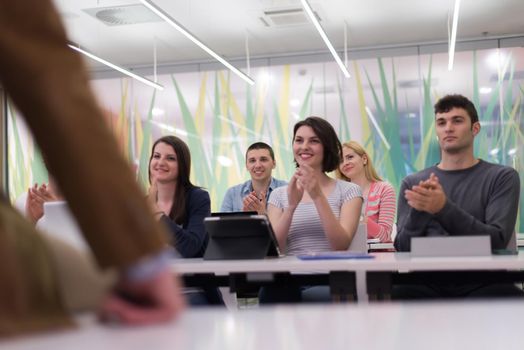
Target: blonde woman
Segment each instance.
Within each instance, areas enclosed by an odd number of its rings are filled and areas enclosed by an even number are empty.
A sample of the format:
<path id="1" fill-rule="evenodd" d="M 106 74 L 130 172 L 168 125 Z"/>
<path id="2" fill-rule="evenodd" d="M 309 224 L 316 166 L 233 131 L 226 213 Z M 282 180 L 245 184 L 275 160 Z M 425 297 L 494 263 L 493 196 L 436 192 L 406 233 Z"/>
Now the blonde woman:
<path id="1" fill-rule="evenodd" d="M 391 242 L 396 208 L 396 203 L 395 192 L 391 184 L 382 180 L 374 168 L 371 159 L 363 147 L 358 143 L 353 140 L 343 144 L 343 157 L 337 173 L 338 178 L 355 183 L 361 187 L 364 200 L 363 211 L 363 216 L 367 226 L 368 239 L 378 239 L 382 242 Z"/>

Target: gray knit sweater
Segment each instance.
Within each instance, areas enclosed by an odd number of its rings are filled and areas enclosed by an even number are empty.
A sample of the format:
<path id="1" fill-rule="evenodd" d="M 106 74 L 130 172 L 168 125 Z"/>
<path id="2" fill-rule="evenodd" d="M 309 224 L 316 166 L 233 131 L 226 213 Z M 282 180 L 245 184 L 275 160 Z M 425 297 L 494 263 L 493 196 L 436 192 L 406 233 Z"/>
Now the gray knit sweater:
<path id="1" fill-rule="evenodd" d="M 441 170 L 434 166 L 408 176 L 403 180 L 399 194 L 397 226 L 398 231 L 395 241 L 395 248 L 399 251 L 410 251 L 411 237 L 430 236 L 487 235 L 491 237 L 492 249 L 503 249 L 507 246 L 515 227 L 520 193 L 520 186 L 519 175 L 513 168 L 490 163 L 480 160 L 477 164 L 467 169 L 448 171 Z M 428 179 L 431 173 L 435 173 L 444 189 L 447 197 L 447 201 L 443 209 L 438 213 L 434 215 L 416 210 L 409 206 L 404 196 L 404 192 L 421 181 Z"/>

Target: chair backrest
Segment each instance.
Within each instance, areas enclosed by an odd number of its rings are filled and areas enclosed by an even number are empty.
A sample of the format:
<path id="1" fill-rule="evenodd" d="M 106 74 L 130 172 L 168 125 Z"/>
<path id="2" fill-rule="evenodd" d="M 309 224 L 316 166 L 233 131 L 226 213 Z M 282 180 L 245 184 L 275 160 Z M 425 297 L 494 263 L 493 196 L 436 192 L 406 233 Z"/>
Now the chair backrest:
<path id="1" fill-rule="evenodd" d="M 393 223 L 391 237 L 391 241 L 394 242 L 395 242 L 395 240 L 397 233 L 397 223 L 395 223 L 397 222 Z"/>
<path id="2" fill-rule="evenodd" d="M 357 230 L 350 245 L 348 249 L 348 251 L 355 252 L 367 253 L 368 251 L 367 236 L 367 225 L 364 223 L 360 222 L 358 226 Z"/>

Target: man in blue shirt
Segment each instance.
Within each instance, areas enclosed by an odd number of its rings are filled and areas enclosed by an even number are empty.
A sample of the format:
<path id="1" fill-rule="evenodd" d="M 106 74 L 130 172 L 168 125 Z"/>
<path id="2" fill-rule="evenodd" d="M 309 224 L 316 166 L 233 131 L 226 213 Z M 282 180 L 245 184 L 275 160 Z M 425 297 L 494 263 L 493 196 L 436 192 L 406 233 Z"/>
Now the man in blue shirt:
<path id="1" fill-rule="evenodd" d="M 222 212 L 247 211 L 256 211 L 260 214 L 266 214 L 266 209 L 267 201 L 272 190 L 278 187 L 288 185 L 285 181 L 276 179 L 272 177 L 272 171 L 276 166 L 273 149 L 267 144 L 263 142 L 257 142 L 248 147 L 246 154 L 246 169 L 250 172 L 251 179 L 241 184 L 229 188 L 225 195 L 221 208 Z"/>

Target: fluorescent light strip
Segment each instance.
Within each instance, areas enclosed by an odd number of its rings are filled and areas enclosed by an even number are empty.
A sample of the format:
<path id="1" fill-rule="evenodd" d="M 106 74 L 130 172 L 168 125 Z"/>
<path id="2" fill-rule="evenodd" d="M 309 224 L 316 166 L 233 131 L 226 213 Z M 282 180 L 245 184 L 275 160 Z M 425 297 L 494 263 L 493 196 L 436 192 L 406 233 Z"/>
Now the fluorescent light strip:
<path id="1" fill-rule="evenodd" d="M 346 67 L 335 50 L 329 39 L 317 19 L 314 13 L 307 0 L 301 0 L 302 5 L 304 9 L 310 18 L 329 50 L 342 71 L 346 78 L 350 78 L 350 74 Z"/>
<path id="2" fill-rule="evenodd" d="M 175 20 L 160 8 L 151 1 L 147 0 L 140 0 L 141 3 L 148 8 L 153 12 L 172 26 L 178 31 L 194 43 L 237 75 L 251 85 L 254 85 L 255 81 L 232 65 L 208 47 L 192 34 L 175 21 Z"/>
<path id="3" fill-rule="evenodd" d="M 460 4 L 460 0 L 455 0 L 455 3 L 453 17 L 452 29 L 450 42 L 449 49 L 449 56 L 448 69 L 450 72 L 453 68 L 455 49 L 457 31 L 459 12 Z"/>
<path id="4" fill-rule="evenodd" d="M 80 48 L 69 44 L 68 45 L 70 48 L 84 55 L 105 65 L 116 70 L 137 80 L 143 83 L 155 88 L 159 90 L 163 90 L 164 88 L 163 86 L 143 77 L 142 77 L 127 70 L 114 64 L 103 59 Z"/>
<path id="5" fill-rule="evenodd" d="M 386 147 L 388 151 L 391 149 L 390 145 L 386 139 L 383 133 L 375 119 L 371 111 L 367 105 L 365 108 L 365 109 L 372 123 L 377 131 L 379 135 Z"/>

